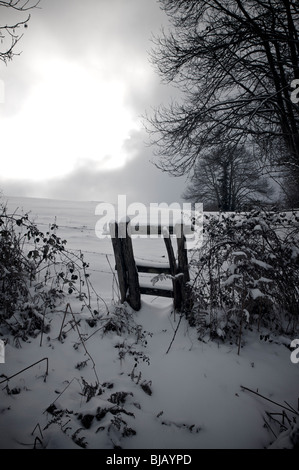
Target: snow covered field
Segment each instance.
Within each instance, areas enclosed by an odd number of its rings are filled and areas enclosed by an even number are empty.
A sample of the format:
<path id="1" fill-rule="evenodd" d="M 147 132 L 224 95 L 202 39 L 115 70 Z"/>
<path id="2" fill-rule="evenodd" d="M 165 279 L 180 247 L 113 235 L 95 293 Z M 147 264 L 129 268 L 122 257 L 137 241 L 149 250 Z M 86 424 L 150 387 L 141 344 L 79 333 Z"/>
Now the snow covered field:
<path id="1" fill-rule="evenodd" d="M 118 306 L 113 272 L 114 262 L 111 240 L 96 238 L 95 225 L 98 218 L 95 214 L 96 202 L 75 202 L 35 199 L 5 198 L 9 211 L 30 211 L 30 218 L 45 232 L 50 223 L 57 222 L 59 236 L 67 241 L 68 250 L 81 250 L 87 263 L 92 285 L 101 298 L 97 320 L 93 322 L 89 313 L 75 296 L 68 297 L 56 312 L 46 314 L 51 329 L 43 335 L 18 344 L 9 341 L 5 346 L 5 363 L 0 363 L 0 449 L 44 448 L 49 449 L 244 449 L 293 448 L 298 436 L 299 365 L 290 360 L 291 350 L 287 348 L 293 338 L 274 337 L 267 331 L 246 330 L 240 356 L 236 345 L 217 341 L 199 342 L 196 333 L 183 318 L 174 339 L 179 318 L 173 316 L 171 299 L 142 296 L 142 309 L 138 312 Z M 150 240 L 140 239 L 133 242 L 135 257 L 163 263 L 166 252 L 162 239 Z M 115 312 L 127 326 L 121 332 L 109 327 L 109 318 L 115 319 Z M 94 308 L 99 308 L 93 296 Z M 6 379 L 24 370 L 7 381 Z"/>

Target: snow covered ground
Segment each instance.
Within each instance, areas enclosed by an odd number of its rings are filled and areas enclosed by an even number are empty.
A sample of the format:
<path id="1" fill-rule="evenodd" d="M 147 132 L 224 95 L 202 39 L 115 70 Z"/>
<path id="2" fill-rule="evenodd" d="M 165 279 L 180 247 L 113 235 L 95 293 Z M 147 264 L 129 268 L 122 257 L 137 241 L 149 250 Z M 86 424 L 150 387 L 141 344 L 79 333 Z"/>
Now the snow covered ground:
<path id="1" fill-rule="evenodd" d="M 90 280 L 95 290 L 101 297 L 100 310 L 94 322 L 86 309 L 81 310 L 82 302 L 73 295 L 55 312 L 47 314 L 50 331 L 17 345 L 11 339 L 5 346 L 5 363 L 0 363 L 0 449 L 44 448 L 49 449 L 240 449 L 293 448 L 298 435 L 299 365 L 291 361 L 291 350 L 287 348 L 293 338 L 276 337 L 266 330 L 257 334 L 256 327 L 246 330 L 240 356 L 236 345 L 217 341 L 199 342 L 195 331 L 184 320 L 173 316 L 171 299 L 142 296 L 142 310 L 136 312 L 118 305 L 113 272 L 114 260 L 110 239 L 97 239 L 95 232 L 96 217 L 95 212 L 96 202 L 75 202 L 35 199 L 4 198 L 10 211 L 30 211 L 30 216 L 42 231 L 55 221 L 59 227 L 58 235 L 67 240 L 69 249 L 82 251 L 89 266 Z M 161 262 L 165 261 L 165 248 L 162 240 L 134 239 L 134 250 L 137 258 Z M 121 332 L 112 327 L 122 320 L 125 326 Z M 99 308 L 94 297 L 94 308 Z"/>

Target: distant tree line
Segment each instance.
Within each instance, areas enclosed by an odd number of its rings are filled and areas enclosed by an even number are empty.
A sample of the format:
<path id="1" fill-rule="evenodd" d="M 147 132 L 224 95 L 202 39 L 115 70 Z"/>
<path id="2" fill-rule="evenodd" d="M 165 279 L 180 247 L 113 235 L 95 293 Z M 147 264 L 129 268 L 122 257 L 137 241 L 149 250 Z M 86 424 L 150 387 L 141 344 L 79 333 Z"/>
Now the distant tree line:
<path id="1" fill-rule="evenodd" d="M 261 175 L 261 170 L 257 162 L 252 160 L 251 154 L 244 148 L 237 148 L 228 146 L 227 148 L 221 147 L 217 148 L 212 152 L 203 160 L 199 160 L 195 165 L 194 172 L 191 181 L 183 195 L 184 199 L 193 202 L 205 202 L 205 209 L 210 210 L 233 211 L 241 209 L 251 209 L 257 206 L 265 206 L 271 203 L 271 198 L 273 191 L 268 179 Z"/>

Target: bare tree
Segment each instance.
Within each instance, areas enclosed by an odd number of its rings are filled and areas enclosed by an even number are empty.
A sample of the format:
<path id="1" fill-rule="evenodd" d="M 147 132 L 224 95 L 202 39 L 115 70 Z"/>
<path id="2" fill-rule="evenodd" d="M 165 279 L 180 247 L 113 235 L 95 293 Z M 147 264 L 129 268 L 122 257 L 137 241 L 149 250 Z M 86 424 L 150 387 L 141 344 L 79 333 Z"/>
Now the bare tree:
<path id="1" fill-rule="evenodd" d="M 238 148 L 221 146 L 217 149 L 206 156 L 205 160 L 198 161 L 195 167 L 194 174 L 189 185 L 183 195 L 184 199 L 195 203 L 201 201 L 204 205 L 205 210 L 211 210 L 232 211 L 255 207 L 270 203 L 273 193 L 273 189 L 267 179 L 261 175 L 261 170 L 257 162 L 253 163 L 251 154 L 243 147 Z"/>
<path id="2" fill-rule="evenodd" d="M 31 16 L 29 11 L 38 6 L 41 0 L 10 0 L 8 1 L 0 1 L 0 8 L 2 20 L 0 27 L 0 39 L 1 43 L 0 48 L 0 60 L 6 64 L 10 60 L 16 55 L 15 48 L 16 44 L 20 41 L 23 35 L 20 28 L 27 28 Z"/>
<path id="3" fill-rule="evenodd" d="M 291 101 L 291 82 L 299 77 L 299 4 L 297 0 L 160 0 L 161 7 L 170 18 L 170 28 L 154 38 L 154 47 L 150 58 L 164 81 L 176 85 L 183 93 L 182 100 L 154 110 L 153 115 L 146 117 L 147 127 L 158 156 L 157 167 L 178 176 L 189 173 L 199 158 L 203 158 L 222 143 L 226 145 L 245 145 L 258 151 L 260 156 L 270 157 L 271 161 L 292 174 L 299 189 L 299 104 Z"/>

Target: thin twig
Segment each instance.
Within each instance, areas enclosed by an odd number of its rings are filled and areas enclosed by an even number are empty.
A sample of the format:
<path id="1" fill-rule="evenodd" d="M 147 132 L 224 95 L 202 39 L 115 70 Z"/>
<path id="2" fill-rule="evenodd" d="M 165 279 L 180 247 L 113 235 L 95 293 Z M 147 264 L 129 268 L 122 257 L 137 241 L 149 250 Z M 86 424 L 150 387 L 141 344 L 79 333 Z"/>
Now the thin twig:
<path id="1" fill-rule="evenodd" d="M 36 444 L 38 440 L 41 446 L 43 445 L 43 444 L 41 440 L 37 435 L 35 438 L 34 445 L 34 449 L 36 449 Z"/>
<path id="2" fill-rule="evenodd" d="M 71 313 L 73 317 L 75 322 L 75 326 L 77 330 L 79 337 L 87 355 L 88 355 L 92 362 L 95 375 L 97 380 L 97 384 L 101 383 L 100 382 L 96 371 L 96 366 L 94 361 L 92 357 L 89 352 L 88 352 L 84 343 L 84 341 L 79 330 L 78 326 L 71 308 L 70 304 L 68 302 L 67 307 L 68 308 L 69 308 Z"/>
<path id="3" fill-rule="evenodd" d="M 67 313 L 67 305 L 66 308 L 64 312 L 63 320 L 61 326 L 60 332 L 58 338 L 59 341 L 61 341 L 62 330 L 64 325 L 65 318 Z"/>
<path id="4" fill-rule="evenodd" d="M 173 343 L 175 338 L 180 325 L 181 321 L 183 317 L 182 313 L 180 316 L 180 318 L 175 331 L 171 342 L 166 352 L 167 355 Z"/>
<path id="5" fill-rule="evenodd" d="M 83 258 L 83 254 L 80 250 L 80 259 L 82 262 L 82 266 L 85 279 L 87 289 L 88 293 L 88 305 L 91 312 L 91 296 L 90 292 L 89 281 L 88 276 L 86 272 L 86 264 Z"/>
<path id="6" fill-rule="evenodd" d="M 289 424 L 290 425 L 291 425 L 291 421 L 284 410 L 283 411 L 284 418 L 286 418 Z M 284 421 L 283 419 L 283 423 L 284 425 Z"/>
<path id="7" fill-rule="evenodd" d="M 293 410 L 294 413 L 298 414 L 296 410 L 286 401 L 283 402 L 286 403 L 291 410 Z"/>
<path id="8" fill-rule="evenodd" d="M 295 414 L 298 415 L 299 413 L 290 408 L 285 407 L 285 406 L 274 401 L 250 389 L 241 385 L 241 388 L 259 396 L 268 401 Z"/>
<path id="9" fill-rule="evenodd" d="M 44 332 L 45 318 L 47 308 L 46 304 L 45 306 L 43 315 L 43 319 L 41 331 L 40 346 L 40 347 L 42 346 L 43 334 Z"/>
<path id="10" fill-rule="evenodd" d="M 40 425 L 41 424 L 37 423 L 32 432 L 31 435 L 33 435 L 36 428 L 38 428 L 42 439 L 43 439 L 43 436 Z"/>
<path id="11" fill-rule="evenodd" d="M 26 370 L 43 361 L 46 360 L 47 364 L 45 377 L 44 381 L 46 381 L 46 377 L 48 374 L 48 358 L 46 357 L 42 359 L 27 367 L 7 378 L 0 382 L 0 384 L 5 383 L 3 382 L 8 381 L 12 378 L 20 374 Z"/>
<path id="12" fill-rule="evenodd" d="M 282 413 L 271 413 L 266 411 L 267 416 L 275 422 L 279 424 L 280 426 L 284 428 L 284 430 L 287 430 L 287 428 L 284 423 L 284 417 L 287 415 L 284 415 L 285 412 L 284 409 Z M 272 416 L 277 415 L 282 417 L 282 422 L 281 422 L 277 419 Z"/>
<path id="13" fill-rule="evenodd" d="M 118 292 L 116 292 L 119 302 L 120 300 L 120 289 L 118 281 L 114 271 L 112 267 L 109 259 L 107 254 L 106 253 L 106 258 L 110 268 L 113 278 L 113 279 L 117 286 L 118 290 Z"/>
<path id="14" fill-rule="evenodd" d="M 71 384 L 75 379 L 78 380 L 76 377 L 73 377 L 73 378 L 63 390 L 56 398 L 47 408 L 43 413 L 45 413 L 49 408 L 50 407 L 58 400 L 65 391 Z"/>
<path id="15" fill-rule="evenodd" d="M 270 425 L 266 420 L 267 419 L 263 418 L 266 425 L 270 430 L 273 434 L 276 439 L 277 439 L 277 436 L 273 430 Z"/>

